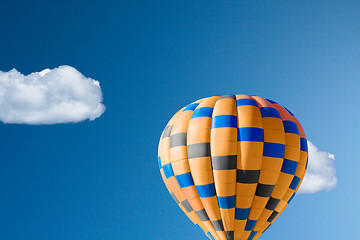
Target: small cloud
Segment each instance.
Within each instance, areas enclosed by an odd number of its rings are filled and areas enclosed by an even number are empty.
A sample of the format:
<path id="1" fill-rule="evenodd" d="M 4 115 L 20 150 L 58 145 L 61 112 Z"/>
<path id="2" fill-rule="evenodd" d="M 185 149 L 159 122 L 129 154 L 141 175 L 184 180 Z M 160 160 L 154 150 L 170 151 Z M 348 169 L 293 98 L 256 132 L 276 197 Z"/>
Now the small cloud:
<path id="1" fill-rule="evenodd" d="M 308 167 L 303 181 L 299 189 L 298 193 L 314 193 L 319 192 L 323 190 L 330 191 L 335 188 L 337 184 L 337 180 L 335 168 L 334 163 L 335 159 L 335 155 L 331 153 L 320 151 L 315 145 L 308 141 L 309 156 L 308 163 Z"/>
<path id="2" fill-rule="evenodd" d="M 41 72 L 35 72 L 25 76 L 15 69 L 5 72 L 0 71 L 0 121 L 6 123 L 29 124 L 35 125 L 40 124 L 49 124 L 79 122 L 87 119 L 93 120 L 101 116 L 105 110 L 105 106 L 102 103 L 102 93 L 99 82 L 93 79 L 86 77 L 73 67 L 67 66 L 59 66 L 58 68 L 41 70 Z"/>

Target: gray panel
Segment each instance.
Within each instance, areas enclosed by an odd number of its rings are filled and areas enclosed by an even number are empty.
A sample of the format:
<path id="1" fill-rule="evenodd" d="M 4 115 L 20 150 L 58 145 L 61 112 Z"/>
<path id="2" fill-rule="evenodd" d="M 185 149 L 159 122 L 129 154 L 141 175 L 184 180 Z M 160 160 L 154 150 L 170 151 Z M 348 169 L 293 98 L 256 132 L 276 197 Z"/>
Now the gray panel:
<path id="1" fill-rule="evenodd" d="M 218 99 L 223 99 L 227 98 L 236 99 L 235 95 L 224 95 L 222 96 Z"/>
<path id="2" fill-rule="evenodd" d="M 174 134 L 170 136 L 170 148 L 176 147 L 179 146 L 185 146 L 187 141 L 187 133 L 176 133 L 178 134 Z"/>
<path id="3" fill-rule="evenodd" d="M 213 170 L 227 170 L 236 169 L 237 161 L 237 155 L 232 155 L 234 156 L 213 156 L 211 157 Z"/>
<path id="4" fill-rule="evenodd" d="M 238 169 L 237 172 L 237 182 L 240 183 L 257 183 L 259 178 L 260 170 L 242 170 Z"/>
<path id="5" fill-rule="evenodd" d="M 225 231 L 226 236 L 227 240 L 234 240 L 234 231 Z"/>
<path id="6" fill-rule="evenodd" d="M 188 158 L 190 158 L 205 157 L 210 156 L 210 143 L 195 143 L 197 144 L 193 144 L 187 145 L 187 148 Z"/>
<path id="7" fill-rule="evenodd" d="M 265 208 L 269 210 L 275 210 L 275 209 L 279 203 L 280 201 L 280 199 L 275 199 L 277 198 L 270 197 L 270 199 L 269 199 Z"/>
<path id="8" fill-rule="evenodd" d="M 216 232 L 217 231 L 224 231 L 223 223 L 222 220 L 219 220 L 215 221 L 211 221 L 212 224 Z"/>
<path id="9" fill-rule="evenodd" d="M 178 204 L 180 203 L 174 193 L 171 193 L 171 195 L 175 202 Z"/>
<path id="10" fill-rule="evenodd" d="M 268 222 L 272 222 L 278 214 L 278 212 L 276 211 L 274 211 L 267 220 Z"/>
<path id="11" fill-rule="evenodd" d="M 201 220 L 202 221 L 208 221 L 210 220 L 207 213 L 206 213 L 205 209 L 201 209 L 203 210 L 195 211 L 195 212 Z"/>
<path id="12" fill-rule="evenodd" d="M 173 126 L 171 125 L 167 125 L 169 126 L 166 126 L 164 130 L 161 138 L 163 138 L 170 137 L 171 131 Z"/>
<path id="13" fill-rule="evenodd" d="M 185 209 L 187 212 L 192 212 L 193 210 L 188 201 L 188 200 L 185 199 L 185 200 L 181 202 L 181 204 Z"/>
<path id="14" fill-rule="evenodd" d="M 255 195 L 257 196 L 264 197 L 270 197 L 273 190 L 275 186 L 276 185 L 269 185 L 258 183 Z"/>

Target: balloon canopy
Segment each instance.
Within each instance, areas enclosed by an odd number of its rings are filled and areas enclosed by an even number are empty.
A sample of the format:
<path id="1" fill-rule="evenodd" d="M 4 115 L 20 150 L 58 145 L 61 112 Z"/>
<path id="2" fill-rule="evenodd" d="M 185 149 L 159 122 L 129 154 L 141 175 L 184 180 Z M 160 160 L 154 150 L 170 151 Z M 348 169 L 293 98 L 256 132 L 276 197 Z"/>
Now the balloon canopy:
<path id="1" fill-rule="evenodd" d="M 304 131 L 299 122 L 290 111 L 273 101 L 256 96 L 238 95 L 224 95 L 201 99 L 179 110 L 171 119 L 165 128 L 160 139 L 158 153 L 158 160 L 162 178 L 173 199 L 194 224 L 201 228 L 209 239 L 224 240 L 236 239 L 241 240 L 257 239 L 276 219 L 288 205 L 297 191 L 305 174 L 308 156 L 307 149 L 307 142 Z"/>

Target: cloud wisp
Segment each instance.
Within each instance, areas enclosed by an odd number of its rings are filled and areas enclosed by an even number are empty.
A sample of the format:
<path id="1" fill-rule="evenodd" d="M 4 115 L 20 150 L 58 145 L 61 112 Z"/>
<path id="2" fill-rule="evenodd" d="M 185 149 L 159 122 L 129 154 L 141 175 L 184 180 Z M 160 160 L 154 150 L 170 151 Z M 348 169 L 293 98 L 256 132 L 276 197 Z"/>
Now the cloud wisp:
<path id="1" fill-rule="evenodd" d="M 0 120 L 4 123 L 29 124 L 33 125 L 46 124 L 68 123 L 84 121 L 85 119 L 93 120 L 101 116 L 105 112 L 105 107 L 102 103 L 102 93 L 99 82 L 93 79 L 86 77 L 73 67 L 67 66 L 60 66 L 53 69 L 46 69 L 40 72 L 35 72 L 28 75 L 23 75 L 15 69 L 6 72 L 0 71 Z"/>
<path id="2" fill-rule="evenodd" d="M 335 168 L 334 163 L 335 159 L 335 155 L 327 152 L 321 151 L 312 143 L 308 140 L 308 148 L 309 154 L 308 165 L 304 179 L 297 193 L 304 193 L 302 194 L 308 193 L 310 194 L 319 192 L 323 190 L 330 191 L 335 188 L 337 184 L 337 180 Z"/>

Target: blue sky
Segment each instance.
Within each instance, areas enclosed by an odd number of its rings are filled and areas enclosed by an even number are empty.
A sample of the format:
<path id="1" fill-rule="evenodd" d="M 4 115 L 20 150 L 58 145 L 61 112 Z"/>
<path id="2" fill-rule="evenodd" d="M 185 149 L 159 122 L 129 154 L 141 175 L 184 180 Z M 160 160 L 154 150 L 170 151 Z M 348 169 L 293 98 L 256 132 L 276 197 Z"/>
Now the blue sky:
<path id="1" fill-rule="evenodd" d="M 0 124 L 1 157 L 0 180 L 0 238 L 8 240 L 55 240 L 172 239 L 206 239 L 202 232 L 189 221 L 172 200 L 161 180 L 157 164 L 157 146 L 160 135 L 169 118 L 180 108 L 200 98 L 215 95 L 240 93 L 260 96 L 274 100 L 290 109 L 302 123 L 308 138 L 320 149 L 335 154 L 338 185 L 333 191 L 313 194 L 298 195 L 261 239 L 354 239 L 360 235 L 357 224 L 360 211 L 357 206 L 360 193 L 356 184 L 360 168 L 358 140 L 359 127 L 360 53 L 360 1 L 228 1 L 224 3 L 217 1 L 14 1 L 2 0 L 0 4 L 0 70 L 8 71 L 14 68 L 25 74 L 65 65 L 74 67 L 83 74 L 100 82 L 106 111 L 97 120 L 78 123 L 47 125 Z"/>

